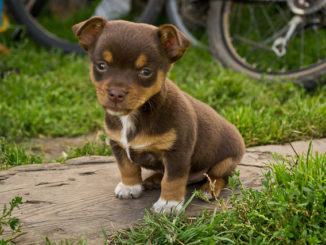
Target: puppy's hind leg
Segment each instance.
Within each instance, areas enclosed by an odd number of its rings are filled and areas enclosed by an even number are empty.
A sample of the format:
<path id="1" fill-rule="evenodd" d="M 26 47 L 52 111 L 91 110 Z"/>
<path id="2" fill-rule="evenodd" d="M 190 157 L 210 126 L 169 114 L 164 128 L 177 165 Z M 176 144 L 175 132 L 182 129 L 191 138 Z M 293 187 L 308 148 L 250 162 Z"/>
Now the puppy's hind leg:
<path id="1" fill-rule="evenodd" d="M 209 178 L 207 182 L 201 187 L 201 189 L 205 196 L 209 199 L 213 199 L 214 195 L 217 198 L 220 194 L 221 190 L 224 188 L 227 183 L 227 179 L 230 175 L 231 177 L 232 172 L 236 167 L 237 163 L 231 158 L 227 158 L 218 163 L 211 168 L 207 173 Z"/>
<path id="2" fill-rule="evenodd" d="M 160 172 L 157 172 L 152 175 L 146 178 L 143 182 L 143 186 L 145 190 L 159 189 L 161 187 L 161 183 L 163 176 L 164 175 Z"/>

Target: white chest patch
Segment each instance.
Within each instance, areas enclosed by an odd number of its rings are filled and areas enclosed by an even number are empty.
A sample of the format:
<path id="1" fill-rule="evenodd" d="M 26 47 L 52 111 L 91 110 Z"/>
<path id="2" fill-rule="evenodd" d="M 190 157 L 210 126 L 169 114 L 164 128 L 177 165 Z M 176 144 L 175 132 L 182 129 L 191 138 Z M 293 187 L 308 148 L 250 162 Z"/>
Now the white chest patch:
<path id="1" fill-rule="evenodd" d="M 127 137 L 128 133 L 134 130 L 135 128 L 135 126 L 130 116 L 128 115 L 124 116 L 119 117 L 122 124 L 121 137 L 121 138 L 120 142 L 122 143 L 126 150 L 127 155 L 130 161 L 130 151 Z"/>

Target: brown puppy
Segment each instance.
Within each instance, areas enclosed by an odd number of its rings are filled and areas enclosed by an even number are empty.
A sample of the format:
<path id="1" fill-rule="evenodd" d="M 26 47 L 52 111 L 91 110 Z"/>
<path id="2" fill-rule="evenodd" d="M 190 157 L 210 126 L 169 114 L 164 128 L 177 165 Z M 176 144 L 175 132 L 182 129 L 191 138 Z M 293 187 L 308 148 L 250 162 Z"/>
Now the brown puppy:
<path id="1" fill-rule="evenodd" d="M 217 197 L 230 175 L 242 158 L 245 149 L 243 139 L 236 128 L 216 113 L 212 108 L 183 92 L 166 77 L 173 63 L 181 57 L 191 43 L 175 26 L 168 24 L 160 27 L 144 24 L 138 24 L 125 21 L 107 21 L 100 17 L 93 17 L 73 26 L 73 30 L 78 38 L 81 45 L 88 53 L 90 61 L 90 72 L 92 81 L 95 86 L 99 102 L 105 111 L 105 127 L 110 139 L 111 148 L 117 160 L 121 175 L 121 181 L 115 189 L 115 195 L 120 198 L 136 198 L 140 196 L 142 191 L 142 186 L 150 187 L 161 184 L 161 194 L 159 199 L 154 205 L 154 211 L 167 213 L 180 210 L 184 199 L 187 182 L 201 180 L 205 172 L 215 183 L 214 192 Z M 155 170 L 156 174 L 143 181 L 141 175 L 141 167 Z M 212 197 L 212 189 L 207 182 L 202 188 L 208 197 Z"/>

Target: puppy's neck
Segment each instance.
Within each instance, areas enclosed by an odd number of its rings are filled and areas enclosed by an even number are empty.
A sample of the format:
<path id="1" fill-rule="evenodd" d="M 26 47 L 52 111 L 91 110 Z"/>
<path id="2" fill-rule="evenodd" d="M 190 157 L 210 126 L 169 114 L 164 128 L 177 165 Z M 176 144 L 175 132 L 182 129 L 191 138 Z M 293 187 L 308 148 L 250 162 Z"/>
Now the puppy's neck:
<path id="1" fill-rule="evenodd" d="M 161 90 L 156 94 L 151 97 L 140 109 L 141 112 L 148 114 L 152 114 L 160 110 L 160 109 L 166 102 L 168 86 L 167 88 L 167 82 L 165 81 L 162 86 Z"/>

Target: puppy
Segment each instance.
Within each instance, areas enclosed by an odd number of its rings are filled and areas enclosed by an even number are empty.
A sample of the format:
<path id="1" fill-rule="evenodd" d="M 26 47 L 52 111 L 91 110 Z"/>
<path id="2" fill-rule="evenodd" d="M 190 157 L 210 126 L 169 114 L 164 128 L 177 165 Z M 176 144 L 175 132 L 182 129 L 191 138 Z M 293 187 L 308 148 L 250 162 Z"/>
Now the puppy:
<path id="1" fill-rule="evenodd" d="M 125 199 L 130 198 L 138 198 L 141 194 L 143 188 L 161 187 L 160 199 L 152 206 L 155 212 L 170 213 L 181 209 L 185 195 L 187 183 L 202 180 L 205 172 L 215 185 L 212 189 L 208 182 L 201 187 L 203 192 L 211 199 L 213 195 L 218 196 L 227 182 L 227 179 L 240 161 L 245 151 L 244 142 L 238 130 L 207 105 L 195 99 L 182 91 L 166 77 L 174 62 L 182 57 L 186 49 L 190 46 L 190 42 L 175 26 L 168 24 L 157 27 L 146 24 L 133 23 L 121 20 L 115 21 L 107 21 L 100 17 L 94 17 L 75 25 L 72 28 L 81 45 L 88 54 L 90 62 L 90 77 L 96 89 L 99 104 L 105 109 L 105 128 L 110 140 L 110 144 L 121 174 L 121 181 L 115 189 L 116 197 Z M 153 169 L 156 173 L 143 181 L 141 174 L 141 168 Z"/>

